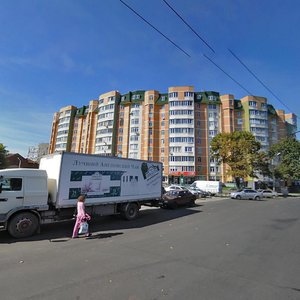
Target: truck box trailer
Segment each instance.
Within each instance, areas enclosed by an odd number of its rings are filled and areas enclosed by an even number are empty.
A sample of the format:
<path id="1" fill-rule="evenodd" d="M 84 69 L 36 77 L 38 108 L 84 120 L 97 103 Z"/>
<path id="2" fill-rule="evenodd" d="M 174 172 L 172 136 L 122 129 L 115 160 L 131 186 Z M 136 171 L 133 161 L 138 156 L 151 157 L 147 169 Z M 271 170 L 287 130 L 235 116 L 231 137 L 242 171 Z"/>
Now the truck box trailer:
<path id="1" fill-rule="evenodd" d="M 15 238 L 31 236 L 38 231 L 40 224 L 50 223 L 63 220 L 72 219 L 79 195 L 84 194 L 86 198 L 86 211 L 93 216 L 119 214 L 129 220 L 134 219 L 137 215 L 141 205 L 158 206 L 162 191 L 162 164 L 158 162 L 94 155 L 90 155 L 66 152 L 62 152 L 46 156 L 41 159 L 39 169 L 10 169 L 0 170 L 0 230 L 7 230 Z"/>

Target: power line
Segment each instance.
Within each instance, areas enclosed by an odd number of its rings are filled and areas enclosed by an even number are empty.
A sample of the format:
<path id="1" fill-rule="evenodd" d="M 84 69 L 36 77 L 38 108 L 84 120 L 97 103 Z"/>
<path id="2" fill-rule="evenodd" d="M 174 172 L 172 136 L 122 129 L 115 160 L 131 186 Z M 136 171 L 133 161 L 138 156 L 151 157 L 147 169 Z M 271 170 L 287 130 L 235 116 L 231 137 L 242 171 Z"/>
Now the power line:
<path id="1" fill-rule="evenodd" d="M 227 50 L 241 63 L 244 67 L 257 81 L 261 83 L 261 85 L 267 89 L 276 99 L 290 111 L 292 111 L 286 104 L 281 101 L 273 91 L 263 82 L 258 77 L 241 59 L 231 50 L 229 49 Z"/>
<path id="2" fill-rule="evenodd" d="M 247 90 L 244 86 L 235 79 L 222 68 L 218 65 L 210 58 L 204 54 L 202 55 L 213 64 L 227 76 L 238 85 L 251 96 L 255 97 L 252 93 Z M 215 53 L 214 49 L 193 29 L 180 15 L 166 0 L 163 0 L 163 1 L 178 17 L 194 32 L 209 48 Z"/>
<path id="3" fill-rule="evenodd" d="M 134 13 L 146 23 L 171 43 L 178 49 L 183 52 L 183 53 L 189 57 L 191 57 L 188 53 L 179 46 L 164 34 L 148 21 L 144 18 L 136 11 L 126 3 L 124 1 L 120 0 L 119 1 Z"/>
<path id="4" fill-rule="evenodd" d="M 126 3 L 122 0 L 119 1 L 124 5 L 140 18 L 147 24 L 160 34 L 182 52 L 189 57 L 191 57 L 188 53 L 179 46 L 169 38 L 153 25 L 143 17 L 136 11 Z M 217 64 L 210 58 L 204 54 L 202 55 L 220 70 L 233 81 L 251 96 L 255 98 L 257 98 L 257 96 L 255 96 L 247 89 L 222 68 Z M 230 49 L 228 49 L 235 58 L 240 61 L 245 68 L 267 89 L 274 97 L 290 111 L 292 110 L 286 106 L 265 84 L 239 59 Z M 179 14 L 166 0 L 163 0 L 166 5 L 188 26 L 207 46 L 208 47 L 215 53 L 214 49 L 202 38 L 200 36 Z M 295 115 L 298 117 L 296 114 Z"/>
<path id="5" fill-rule="evenodd" d="M 250 95 L 254 97 L 252 93 L 249 91 L 241 84 L 230 75 L 223 69 L 218 65 L 210 58 L 204 54 L 202 55 L 213 64 L 227 76 L 237 84 L 245 91 Z"/>
<path id="6" fill-rule="evenodd" d="M 178 16 L 187 26 L 188 26 L 201 41 L 213 52 L 215 53 L 215 51 L 201 36 L 190 26 L 176 10 L 165 0 L 162 1 Z"/>
<path id="7" fill-rule="evenodd" d="M 254 72 L 250 70 L 250 68 L 239 58 L 237 56 L 232 50 L 228 49 L 233 56 L 253 75 L 271 94 L 283 105 L 290 111 L 292 111 L 275 93 L 264 83 L 258 77 Z M 162 1 L 182 20 L 202 41 L 203 42 L 215 53 L 214 49 L 192 28 L 174 8 L 165 0 Z M 232 80 L 249 93 L 245 87 L 243 86 L 219 66 L 211 59 L 204 55 L 206 58 L 218 68 Z M 255 97 L 255 96 L 250 93 L 251 96 Z"/>

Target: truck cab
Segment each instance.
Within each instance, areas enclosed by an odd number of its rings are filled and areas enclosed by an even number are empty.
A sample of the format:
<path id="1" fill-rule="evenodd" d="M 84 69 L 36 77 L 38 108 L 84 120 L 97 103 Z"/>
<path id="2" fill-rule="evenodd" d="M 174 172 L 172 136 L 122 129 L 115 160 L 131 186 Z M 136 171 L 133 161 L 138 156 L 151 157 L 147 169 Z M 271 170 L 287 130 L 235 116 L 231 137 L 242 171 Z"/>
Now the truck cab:
<path id="1" fill-rule="evenodd" d="M 0 170 L 0 230 L 8 230 L 11 235 L 15 237 L 21 237 L 28 234 L 29 226 L 30 230 L 37 231 L 39 224 L 39 215 L 38 211 L 47 210 L 48 208 L 48 196 L 47 175 L 45 171 L 33 169 L 8 169 L 4 170 Z"/>

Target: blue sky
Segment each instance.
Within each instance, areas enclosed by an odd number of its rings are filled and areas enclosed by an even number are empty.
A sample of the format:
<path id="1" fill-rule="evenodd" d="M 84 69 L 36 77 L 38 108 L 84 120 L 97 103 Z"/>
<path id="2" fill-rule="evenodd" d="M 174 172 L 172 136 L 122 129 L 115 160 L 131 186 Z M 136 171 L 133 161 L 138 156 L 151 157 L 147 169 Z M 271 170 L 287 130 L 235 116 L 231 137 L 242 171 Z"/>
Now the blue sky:
<path id="1" fill-rule="evenodd" d="M 215 54 L 199 40 L 195 35 L 167 6 L 162 0 L 124 0 L 145 18 L 187 52 L 191 57 L 186 56 L 135 15 L 118 0 L 0 0 L 0 96 L 1 110 L 0 143 L 4 144 L 10 152 L 26 156 L 29 147 L 40 143 L 49 142 L 53 113 L 68 105 L 82 106 L 88 104 L 89 100 L 97 99 L 100 94 L 113 90 L 119 90 L 122 94 L 132 90 L 143 90 L 154 89 L 166 93 L 169 86 L 194 85 L 197 91 L 212 90 L 225 94 L 234 94 L 237 99 L 248 94 L 206 59 L 203 54 L 211 58 L 254 95 L 267 97 L 269 102 L 277 108 L 300 115 L 299 103 L 300 87 L 300 36 L 299 32 L 300 16 L 300 2 L 296 0 L 201 0 L 167 0 L 197 32 L 215 49 Z M 229 52 L 228 47 L 235 52 L 244 62 L 278 97 L 289 109 L 285 107 L 245 70 Z"/>

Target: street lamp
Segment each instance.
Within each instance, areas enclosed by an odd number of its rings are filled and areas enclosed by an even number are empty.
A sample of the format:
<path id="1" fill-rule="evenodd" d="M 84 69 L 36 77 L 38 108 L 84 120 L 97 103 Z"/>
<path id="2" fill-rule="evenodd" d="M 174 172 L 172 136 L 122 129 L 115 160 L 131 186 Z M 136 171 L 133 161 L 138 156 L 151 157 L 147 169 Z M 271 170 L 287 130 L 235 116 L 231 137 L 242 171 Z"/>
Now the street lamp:
<path id="1" fill-rule="evenodd" d="M 18 156 L 17 158 L 19 162 L 18 167 L 19 169 L 21 166 L 21 160 Z"/>

